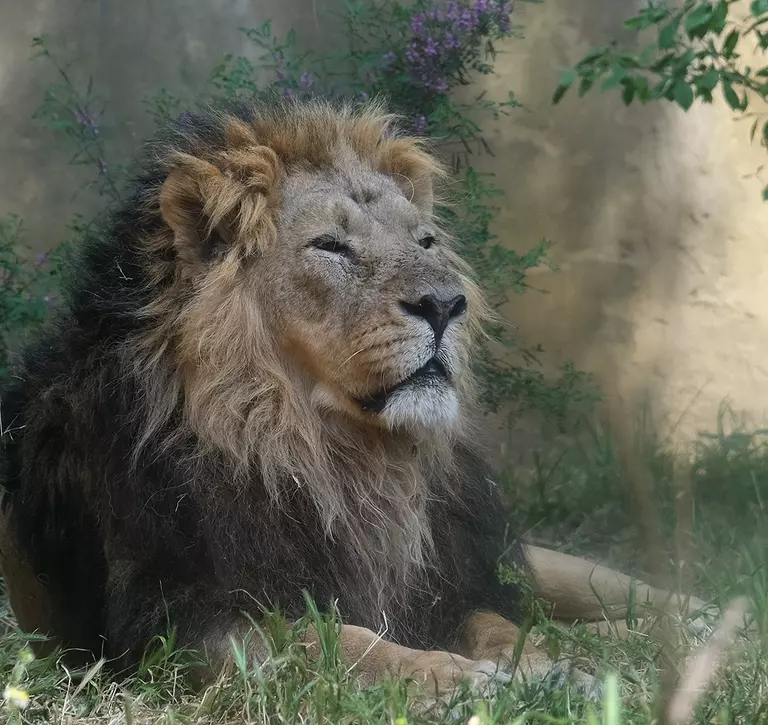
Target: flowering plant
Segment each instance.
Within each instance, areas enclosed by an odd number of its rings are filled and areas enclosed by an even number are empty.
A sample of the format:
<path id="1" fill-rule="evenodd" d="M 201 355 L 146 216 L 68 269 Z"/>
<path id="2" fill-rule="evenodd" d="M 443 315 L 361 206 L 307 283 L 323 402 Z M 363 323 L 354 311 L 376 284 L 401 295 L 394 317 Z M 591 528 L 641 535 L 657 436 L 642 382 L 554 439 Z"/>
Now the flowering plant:
<path id="1" fill-rule="evenodd" d="M 511 91 L 504 100 L 488 99 L 483 92 L 462 101 L 455 92 L 461 86 L 468 90 L 477 75 L 492 73 L 497 42 L 521 32 L 511 21 L 512 5 L 506 0 L 414 0 L 405 5 L 393 0 L 349 0 L 337 20 L 347 42 L 328 52 L 302 51 L 292 30 L 284 39 L 273 35 L 270 22 L 243 32 L 258 48 L 257 59 L 227 55 L 213 71 L 204 98 L 249 96 L 276 91 L 288 97 L 304 98 L 316 94 L 364 101 L 373 96 L 385 97 L 390 107 L 404 117 L 415 134 L 431 136 L 456 173 L 447 204 L 438 209 L 459 242 L 463 255 L 474 268 L 495 307 L 505 304 L 509 294 L 525 292 L 527 270 L 545 263 L 550 243 L 544 239 L 522 254 L 499 244 L 491 227 L 498 210 L 490 203 L 502 193 L 493 184 L 491 175 L 478 173 L 470 163 L 474 154 L 491 151 L 480 130 L 483 118 L 498 119 L 520 105 Z M 120 200 L 127 168 L 111 159 L 101 131 L 108 117 L 91 84 L 81 93 L 51 50 L 48 39 L 42 37 L 35 40 L 40 55 L 52 63 L 61 81 L 49 88 L 36 115 L 75 147 L 74 163 L 90 164 L 97 179 L 93 187 L 111 204 Z M 561 422 L 570 402 L 586 393 L 583 376 L 568 365 L 559 379 L 549 381 L 535 365 L 531 351 L 517 348 L 519 341 L 509 336 L 509 327 L 499 324 L 490 330 L 493 340 L 504 345 L 501 357 L 488 345 L 478 355 L 478 371 L 484 384 L 484 402 L 491 411 L 514 399 L 520 406 L 542 408 Z M 146 102 L 150 112 L 159 123 L 182 114 L 194 102 L 162 89 Z M 37 290 L 51 282 L 41 268 L 34 267 L 35 272 L 15 299 L 41 307 L 40 300 L 54 289 Z M 7 368 L 6 352 L 0 347 L 0 379 Z M 17 331 L 38 319 L 18 317 Z M 520 364 L 510 363 L 510 349 L 517 349 Z M 88 224 L 77 222 L 76 235 L 87 233 Z"/>
<path id="2" fill-rule="evenodd" d="M 226 95 L 258 92 L 265 88 L 278 88 L 288 97 L 303 97 L 318 93 L 328 97 L 355 97 L 363 101 L 373 96 L 385 96 L 396 111 L 410 118 L 414 132 L 453 141 L 475 141 L 481 129 L 468 119 L 478 111 L 486 111 L 497 117 L 507 109 L 519 106 L 511 92 L 505 101 L 495 102 L 478 96 L 470 103 L 459 103 L 450 94 L 456 87 L 471 85 L 474 74 L 491 74 L 496 42 L 519 31 L 511 23 L 512 4 L 502 0 L 416 0 L 406 6 L 389 0 L 377 3 L 352 2 L 339 19 L 349 42 L 349 47 L 325 53 L 298 51 L 294 32 L 281 41 L 273 36 L 270 22 L 244 32 L 263 52 L 255 63 L 243 57 L 226 56 L 211 76 L 214 87 Z"/>

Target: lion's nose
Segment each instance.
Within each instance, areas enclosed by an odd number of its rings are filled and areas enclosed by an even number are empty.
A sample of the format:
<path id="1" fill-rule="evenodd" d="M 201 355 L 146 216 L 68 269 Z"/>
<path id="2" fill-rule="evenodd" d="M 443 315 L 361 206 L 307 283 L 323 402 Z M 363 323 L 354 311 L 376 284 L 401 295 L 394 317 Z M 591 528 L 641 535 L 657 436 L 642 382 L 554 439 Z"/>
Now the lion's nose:
<path id="1" fill-rule="evenodd" d="M 431 293 L 421 297 L 416 303 L 401 300 L 401 306 L 407 314 L 422 318 L 428 322 L 434 331 L 437 344 L 439 342 L 450 320 L 463 315 L 467 309 L 467 301 L 465 295 L 457 295 L 450 298 L 439 298 Z"/>

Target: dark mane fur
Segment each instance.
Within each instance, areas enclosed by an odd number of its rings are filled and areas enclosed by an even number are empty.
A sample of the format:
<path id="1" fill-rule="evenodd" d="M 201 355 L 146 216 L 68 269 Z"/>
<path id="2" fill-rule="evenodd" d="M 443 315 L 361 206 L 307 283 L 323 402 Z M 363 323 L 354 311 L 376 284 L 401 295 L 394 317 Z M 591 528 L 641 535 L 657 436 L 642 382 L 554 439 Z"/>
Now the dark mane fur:
<path id="1" fill-rule="evenodd" d="M 134 664 L 152 635 L 165 633 L 169 617 L 183 644 L 197 644 L 210 632 L 220 631 L 242 611 L 258 616 L 257 603 L 278 607 L 289 618 L 304 614 L 303 589 L 325 610 L 336 600 L 346 622 L 378 630 L 385 608 L 389 639 L 412 647 L 445 648 L 460 623 L 475 609 L 491 609 L 515 621 L 520 592 L 498 582 L 497 560 L 523 561 L 519 543 L 507 538 L 495 485 L 469 436 L 456 436 L 438 463 L 418 462 L 426 489 L 414 493 L 431 539 L 420 564 L 403 579 L 397 550 L 353 519 L 358 513 L 353 482 L 345 496 L 350 512 L 335 523 L 318 503 L 314 486 L 296 487 L 291 469 L 263 471 L 256 440 L 245 465 L 211 444 L 185 420 L 185 397 L 175 377 L 172 346 L 141 347 L 139 342 L 158 339 L 158 314 L 147 312 L 178 282 L 173 248 L 153 241 L 166 233 L 157 198 L 176 155 L 225 152 L 232 139 L 224 118 L 250 122 L 260 110 L 245 106 L 187 116 L 148 145 L 124 205 L 84 245 L 75 264 L 66 300 L 35 343 L 25 348 L 11 385 L 2 392 L 2 504 L 15 536 L 31 558 L 38 578 L 46 585 L 53 607 L 52 631 L 66 645 Z M 382 491 L 377 507 L 398 524 L 399 504 Z M 408 461 L 410 443 L 401 441 L 392 450 Z M 365 571 L 380 578 L 374 597 Z M 273 475 L 281 494 L 277 497 L 264 478 Z M 157 415 L 158 397 L 165 399 L 162 415 Z M 269 110 L 277 118 L 291 111 Z M 381 599 L 388 582 L 391 596 Z"/>

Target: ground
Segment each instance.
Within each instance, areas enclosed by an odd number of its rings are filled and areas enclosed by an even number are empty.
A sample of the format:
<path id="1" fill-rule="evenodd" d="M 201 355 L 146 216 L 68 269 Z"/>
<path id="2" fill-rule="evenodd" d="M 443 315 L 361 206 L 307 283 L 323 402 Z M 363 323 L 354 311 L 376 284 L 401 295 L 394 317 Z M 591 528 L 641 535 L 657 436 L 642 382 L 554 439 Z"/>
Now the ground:
<path id="1" fill-rule="evenodd" d="M 349 685 L 350 675 L 335 659 L 333 621 L 326 630 L 326 659 L 310 668 L 300 648 L 283 637 L 275 643 L 276 655 L 269 669 L 257 672 L 239 658 L 234 672 L 201 694 L 193 695 L 184 684 L 185 661 L 168 640 L 160 641 L 134 678 L 119 685 L 109 681 L 97 667 L 85 672 L 72 672 L 52 661 L 31 661 L 0 589 L 0 683 L 10 700 L 0 707 L 0 721 L 56 725 L 302 723 L 309 725 L 359 723 L 476 723 L 649 724 L 657 720 L 674 679 L 658 674 L 665 662 L 679 663 L 679 653 L 701 647 L 691 632 L 676 630 L 666 644 L 642 631 L 625 638 L 594 635 L 581 626 L 559 630 L 539 614 L 531 635 L 554 653 L 577 656 L 580 666 L 606 679 L 604 701 L 590 704 L 577 695 L 541 682 L 514 684 L 488 697 L 474 698 L 460 690 L 452 703 L 423 713 L 408 706 L 405 683 L 384 683 L 360 692 Z M 686 543 L 692 555 L 677 580 L 720 607 L 745 594 L 755 616 L 753 629 L 729 639 L 729 656 L 697 706 L 693 723 L 768 723 L 768 659 L 764 652 L 768 622 L 768 530 L 763 501 L 768 494 L 768 446 L 760 436 L 730 429 L 720 421 L 715 435 L 703 437 L 695 449 L 693 467 L 679 466 L 679 459 L 653 445 L 646 447 L 644 484 L 656 509 L 653 522 L 638 520 L 631 476 L 601 429 L 586 424 L 575 434 L 550 440 L 523 466 L 508 469 L 501 479 L 512 502 L 510 518 L 534 539 L 570 553 L 587 554 L 620 569 L 653 578 L 652 565 L 660 566 L 662 578 L 672 570 L 639 543 L 648 535 L 659 537 L 669 551 L 673 541 Z M 690 485 L 690 497 L 674 495 L 682 476 Z"/>

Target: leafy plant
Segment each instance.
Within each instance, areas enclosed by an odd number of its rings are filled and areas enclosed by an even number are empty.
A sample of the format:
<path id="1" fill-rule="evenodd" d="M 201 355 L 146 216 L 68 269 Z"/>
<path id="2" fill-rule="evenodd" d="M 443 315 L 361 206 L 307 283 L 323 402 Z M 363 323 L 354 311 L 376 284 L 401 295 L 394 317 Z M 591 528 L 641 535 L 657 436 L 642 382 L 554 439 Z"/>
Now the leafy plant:
<path id="1" fill-rule="evenodd" d="M 730 108 L 742 115 L 753 119 L 750 134 L 752 141 L 757 134 L 761 146 L 768 150 L 768 115 L 765 103 L 768 98 L 768 63 L 755 68 L 743 63 L 744 49 L 750 46 L 763 54 L 768 48 L 768 0 L 752 0 L 747 17 L 736 16 L 741 4 L 735 0 L 687 0 L 680 4 L 653 1 L 624 23 L 625 28 L 639 33 L 655 28 L 656 38 L 637 54 L 620 48 L 617 41 L 592 49 L 572 68 L 565 71 L 553 96 L 553 103 L 559 103 L 573 85 L 578 85 L 578 96 L 583 96 L 602 79 L 601 90 L 620 89 L 624 103 L 629 105 L 636 100 L 642 103 L 663 99 L 675 103 L 687 111 L 695 101 L 711 103 L 718 88 Z M 763 199 L 768 201 L 768 184 L 763 188 Z"/>
<path id="2" fill-rule="evenodd" d="M 318 95 L 364 100 L 383 95 L 394 110 L 404 116 L 414 133 L 430 136 L 456 173 L 446 201 L 437 211 L 457 236 L 464 256 L 473 266 L 497 309 L 507 302 L 509 294 L 527 291 L 526 276 L 530 269 L 546 263 L 550 242 L 544 239 L 523 255 L 503 247 L 491 229 L 498 210 L 492 203 L 501 195 L 490 174 L 481 174 L 471 167 L 472 156 L 490 150 L 482 132 L 482 121 L 502 118 L 520 105 L 512 92 L 499 102 L 479 94 L 466 103 L 454 99 L 454 89 L 471 84 L 477 75 L 492 73 L 497 41 L 521 32 L 511 21 L 511 4 L 502 0 L 416 0 L 408 5 L 390 0 L 375 2 L 352 0 L 337 17 L 348 41 L 345 47 L 325 53 L 301 50 L 293 30 L 284 38 L 274 37 L 269 20 L 257 28 L 240 29 L 261 52 L 256 61 L 228 55 L 212 70 L 207 90 L 198 99 L 183 99 L 163 88 L 145 102 L 147 110 L 159 125 L 210 99 L 229 99 L 278 92 L 291 99 Z M 89 165 L 96 176 L 95 190 L 106 199 L 105 211 L 120 201 L 129 166 L 111 158 L 102 130 L 107 121 L 106 110 L 90 82 L 82 92 L 71 75 L 69 65 L 60 61 L 49 38 L 42 36 L 33 41 L 38 56 L 51 63 L 60 80 L 48 88 L 34 116 L 73 149 L 72 163 Z M 523 348 L 505 325 L 499 324 L 490 329 L 492 340 L 480 353 L 478 370 L 484 385 L 483 399 L 489 410 L 498 410 L 511 400 L 523 407 L 542 410 L 562 426 L 572 400 L 592 400 L 595 396 L 587 376 L 568 365 L 554 382 L 541 373 L 535 351 Z M 14 266 L 15 284 L 0 291 L 17 312 L 6 318 L 6 339 L 15 342 L 46 315 L 40 295 L 30 290 L 38 283 L 26 279 L 34 270 L 19 257 Z M 0 374 L 8 366 L 8 348 L 0 348 Z M 10 255 L 21 241 L 18 235 L 5 243 Z M 510 363 L 509 351 L 517 350 L 517 362 Z M 83 234 L 89 225 L 80 223 Z"/>
<path id="3" fill-rule="evenodd" d="M 67 245 L 63 244 L 50 253 L 33 254 L 23 241 L 23 221 L 13 214 L 0 219 L 0 383 L 9 375 L 9 350 L 18 341 L 24 330 L 35 326 L 45 319 L 50 305 L 55 301 L 61 272 L 61 263 L 67 252 Z"/>

